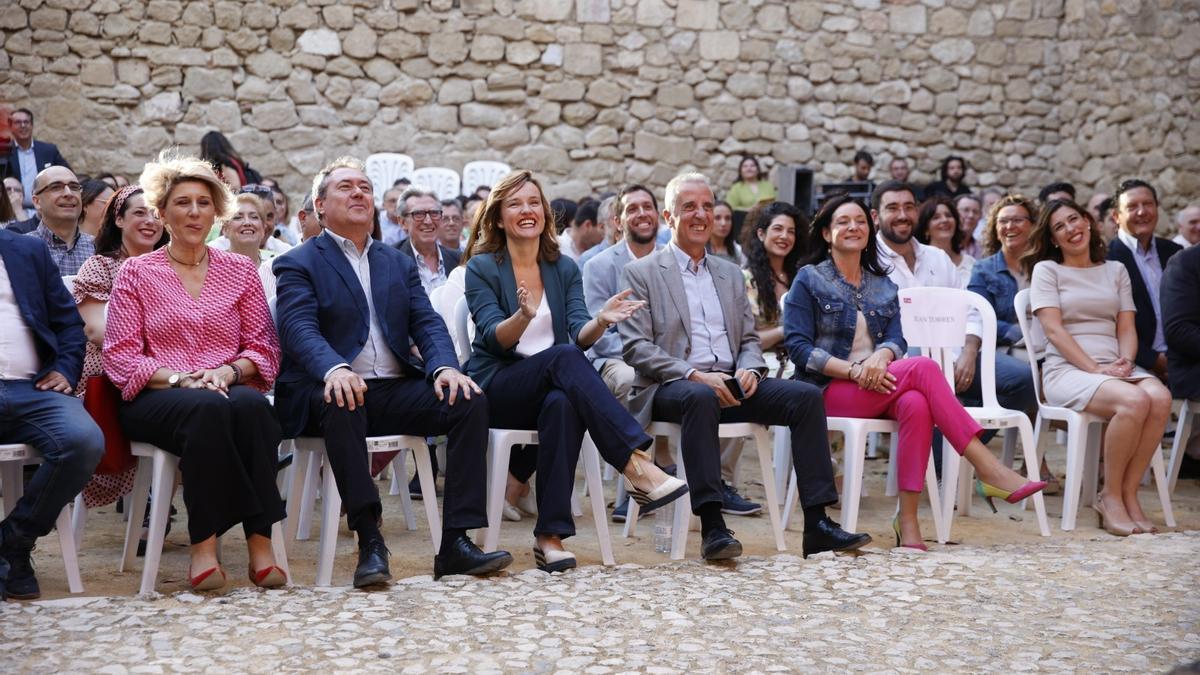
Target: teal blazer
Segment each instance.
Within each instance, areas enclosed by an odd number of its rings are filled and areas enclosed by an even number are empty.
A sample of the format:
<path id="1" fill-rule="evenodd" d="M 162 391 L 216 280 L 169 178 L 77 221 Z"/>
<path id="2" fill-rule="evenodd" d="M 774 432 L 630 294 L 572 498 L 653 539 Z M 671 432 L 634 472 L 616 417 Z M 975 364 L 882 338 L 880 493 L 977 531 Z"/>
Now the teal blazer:
<path id="1" fill-rule="evenodd" d="M 476 329 L 472 355 L 467 365 L 467 373 L 485 390 L 494 376 L 500 369 L 523 358 L 513 347 L 505 349 L 496 341 L 496 327 L 516 312 L 519 306 L 516 297 L 517 286 L 511 262 L 505 250 L 494 254 L 486 253 L 473 256 L 466 265 L 465 295 Z M 581 275 L 576 263 L 566 256 L 560 256 L 556 262 L 539 262 L 541 278 L 548 305 L 551 310 L 555 344 L 575 344 L 578 334 L 591 318 L 585 302 Z"/>

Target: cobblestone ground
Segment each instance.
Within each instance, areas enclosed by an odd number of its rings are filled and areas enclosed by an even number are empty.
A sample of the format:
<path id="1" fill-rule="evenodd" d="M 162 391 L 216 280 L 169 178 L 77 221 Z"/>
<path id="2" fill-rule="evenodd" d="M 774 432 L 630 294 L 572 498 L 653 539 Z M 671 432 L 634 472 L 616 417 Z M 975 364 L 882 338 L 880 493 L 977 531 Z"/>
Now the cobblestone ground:
<path id="1" fill-rule="evenodd" d="M 240 588 L 215 598 L 183 593 L 149 598 L 70 598 L 0 607 L 0 669 L 6 672 L 331 671 L 451 672 L 524 671 L 567 673 L 836 671 L 893 672 L 992 672 L 1005 671 L 1162 672 L 1200 657 L 1200 603 L 1196 601 L 1200 564 L 1200 532 L 1112 539 L 944 547 L 927 554 L 871 548 L 858 557 L 749 557 L 730 567 L 688 562 L 653 566 L 585 567 L 549 578 L 535 569 L 489 579 L 410 577 L 380 592 L 303 587 L 274 591 Z"/>

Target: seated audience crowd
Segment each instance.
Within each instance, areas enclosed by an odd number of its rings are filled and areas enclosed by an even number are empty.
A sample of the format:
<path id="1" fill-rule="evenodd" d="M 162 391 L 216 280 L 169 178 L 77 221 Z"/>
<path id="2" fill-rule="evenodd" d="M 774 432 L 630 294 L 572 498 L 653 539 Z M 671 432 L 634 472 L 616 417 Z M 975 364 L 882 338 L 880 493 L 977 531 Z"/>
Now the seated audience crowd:
<path id="1" fill-rule="evenodd" d="M 951 379 L 929 358 L 911 354 L 901 327 L 900 289 L 937 286 L 975 292 L 995 310 L 994 383 L 999 404 L 1035 417 L 1039 405 L 1014 299 L 1025 288 L 1044 335 L 1043 401 L 1105 419 L 1101 488 L 1094 503 L 1102 528 L 1118 536 L 1159 531 L 1137 498 L 1140 484 L 1170 422 L 1172 397 L 1196 399 L 1200 359 L 1200 204 L 1175 213 L 1176 238 L 1159 237 L 1159 193 L 1146 181 L 1129 179 L 1081 204 L 1071 183 L 1055 182 L 1029 197 L 968 188 L 966 160 L 946 156 L 933 183 L 915 187 L 905 158 L 891 158 L 886 181 L 872 182 L 873 157 L 863 149 L 855 155 L 853 179 L 873 187 L 869 200 L 827 194 L 809 223 L 808 206 L 784 203 L 755 156 L 737 160 L 737 179 L 722 195 L 702 173 L 680 172 L 661 194 L 635 183 L 592 199 L 550 201 L 533 172 L 517 169 L 468 196 L 439 194 L 404 180 L 378 188 L 357 158 L 341 157 L 319 171 L 302 199 L 293 203 L 275 181 L 260 176 L 219 131 L 203 136 L 197 158 L 166 150 L 132 184 L 117 175 L 78 175 L 52 144 L 33 139 L 33 112 L 20 108 L 10 118 L 14 143 L 5 163 L 0 236 L 0 379 L 8 405 L 0 415 L 0 443 L 29 444 L 43 457 L 16 506 L 0 524 L 0 598 L 38 598 L 31 548 L 79 493 L 86 509 L 110 504 L 131 492 L 136 469 L 92 419 L 90 400 L 111 391 L 123 435 L 179 456 L 189 544 L 191 588 L 212 591 L 228 584 L 216 540 L 236 524 L 245 531 L 251 584 L 276 588 L 290 582 L 271 542 L 272 527 L 286 517 L 277 481 L 280 442 L 300 435 L 323 437 L 326 460 L 359 546 L 353 586 L 374 587 L 391 579 L 377 475 L 383 464 L 368 454 L 367 436 L 402 434 L 446 441 L 441 535 L 432 574 L 489 575 L 513 564 L 511 553 L 477 548 L 469 531 L 487 527 L 488 429 L 536 430 L 538 443 L 511 449 L 503 517 L 534 516 L 532 551 L 537 568 L 552 573 L 577 566 L 563 542 L 576 533 L 571 501 L 586 434 L 645 516 L 676 501 L 700 519 L 702 559 L 729 560 L 743 551 L 724 518 L 763 510 L 736 490 L 741 440 L 717 438 L 720 423 L 753 422 L 787 433 L 804 522 L 802 555 L 862 548 L 871 535 L 846 531 L 826 513 L 838 503 L 826 417 L 886 418 L 898 421 L 896 546 L 926 551 L 916 516 L 932 444 L 938 433 L 975 468 L 977 495 L 1014 503 L 1060 486 L 1045 459 L 1032 480 L 1002 463 L 985 444 L 990 437 L 963 407 L 982 405 L 983 320 L 972 311 Z M 463 297 L 475 332 L 468 354 L 457 354 L 444 305 Z M 668 447 L 646 433 L 651 422 L 677 423 L 687 482 L 678 478 Z M 1186 476 L 1200 466 L 1200 443 L 1193 439 L 1183 463 Z M 628 504 L 617 503 L 612 517 L 624 521 Z"/>

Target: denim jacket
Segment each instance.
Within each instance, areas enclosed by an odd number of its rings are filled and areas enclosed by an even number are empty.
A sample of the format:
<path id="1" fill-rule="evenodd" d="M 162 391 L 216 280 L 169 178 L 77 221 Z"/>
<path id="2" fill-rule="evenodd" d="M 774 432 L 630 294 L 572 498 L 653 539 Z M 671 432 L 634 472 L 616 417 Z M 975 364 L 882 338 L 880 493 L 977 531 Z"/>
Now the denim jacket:
<path id="1" fill-rule="evenodd" d="M 994 308 L 997 320 L 997 346 L 1011 345 L 1019 341 L 1022 337 L 1014 306 L 1014 299 L 1019 289 L 1017 281 L 1010 272 L 1002 251 L 977 262 L 973 268 L 971 278 L 966 290 L 977 293 L 987 300 Z M 967 331 L 978 336 L 977 329 L 974 333 L 969 326 Z"/>
<path id="2" fill-rule="evenodd" d="M 905 355 L 908 347 L 902 335 L 896 285 L 888 278 L 874 275 L 864 270 L 861 286 L 856 288 L 844 280 L 830 259 L 817 264 L 806 266 L 800 270 L 786 298 L 783 322 L 786 348 L 792 361 L 796 364 L 795 377 L 823 387 L 831 379 L 822 373 L 830 358 L 847 359 L 852 347 L 859 308 L 863 312 L 869 331 L 877 349 L 885 347 L 893 351 L 897 360 Z"/>

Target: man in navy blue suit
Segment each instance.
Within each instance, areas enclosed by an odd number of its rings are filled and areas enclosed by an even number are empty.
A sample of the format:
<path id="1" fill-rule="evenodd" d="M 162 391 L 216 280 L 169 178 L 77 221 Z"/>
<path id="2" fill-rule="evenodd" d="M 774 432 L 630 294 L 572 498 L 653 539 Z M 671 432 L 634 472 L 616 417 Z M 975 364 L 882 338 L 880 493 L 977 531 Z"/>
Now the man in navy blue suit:
<path id="1" fill-rule="evenodd" d="M 51 166 L 61 166 L 71 168 L 59 151 L 56 145 L 33 139 L 33 114 L 29 109 L 21 108 L 11 113 L 9 119 L 13 142 L 7 159 L 5 177 L 14 177 L 21 181 L 24 191 L 23 203 L 28 209 L 34 206 L 32 198 L 35 178 L 43 170 Z"/>
<path id="2" fill-rule="evenodd" d="M 315 176 L 312 202 L 326 231 L 276 259 L 273 269 L 277 277 L 277 325 L 284 358 L 276 385 L 276 403 L 285 436 L 319 435 L 325 438 L 326 455 L 345 505 L 350 528 L 358 534 L 359 557 L 354 579 L 355 588 L 390 580 L 386 549 L 379 527 L 381 508 L 378 492 L 370 473 L 365 436 L 398 434 L 448 437 L 442 541 L 434 562 L 434 579 L 449 574 L 486 574 L 508 567 L 513 557 L 506 552 L 482 553 L 466 535 L 467 530 L 485 526 L 485 454 L 488 436 L 488 404 L 480 388 L 458 369 L 458 360 L 443 320 L 433 309 L 423 289 L 414 260 L 394 248 L 370 239 L 375 217 L 372 188 L 361 161 L 346 157 L 336 160 Z"/>
<path id="3" fill-rule="evenodd" d="M 1170 258 L 1181 250 L 1181 246 L 1165 238 L 1155 236 L 1159 216 L 1156 190 L 1147 182 L 1137 179 L 1129 179 L 1120 183 L 1113 197 L 1116 217 L 1119 227 L 1117 236 L 1109 244 L 1107 260 L 1122 262 L 1130 276 L 1134 303 L 1136 308 L 1135 323 L 1138 341 L 1135 363 L 1166 381 L 1168 373 L 1167 344 L 1164 334 L 1160 296 L 1160 289 L 1164 271 Z"/>
<path id="4" fill-rule="evenodd" d="M 29 556 L 37 538 L 49 534 L 63 506 L 72 501 L 89 480 L 104 451 L 104 437 L 71 390 L 80 377 L 85 343 L 83 322 L 44 243 L 35 238 L 0 230 L 0 444 L 29 444 L 42 454 L 43 461 L 26 485 L 23 496 L 0 526 L 0 598 L 33 599 L 41 595 Z"/>

